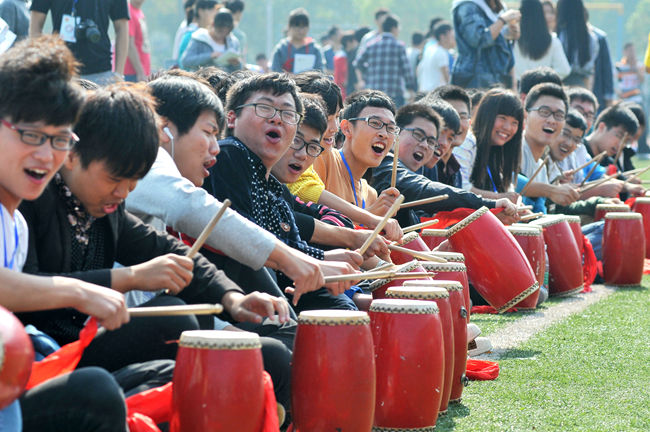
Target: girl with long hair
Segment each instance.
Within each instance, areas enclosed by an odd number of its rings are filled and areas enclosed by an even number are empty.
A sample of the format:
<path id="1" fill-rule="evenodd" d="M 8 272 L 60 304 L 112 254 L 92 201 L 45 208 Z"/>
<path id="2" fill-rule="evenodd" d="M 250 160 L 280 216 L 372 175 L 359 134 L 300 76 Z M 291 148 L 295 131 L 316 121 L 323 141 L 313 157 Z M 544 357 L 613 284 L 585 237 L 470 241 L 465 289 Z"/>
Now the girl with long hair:
<path id="1" fill-rule="evenodd" d="M 521 149 L 524 111 L 520 100 L 512 91 L 496 88 L 487 92 L 481 101 L 472 124 L 473 132 L 476 138 L 476 156 L 470 177 L 472 185 L 471 191 L 490 199 L 509 198 L 513 203 L 517 201 L 518 195 L 514 191 L 514 179 L 519 169 Z"/>
<path id="2" fill-rule="evenodd" d="M 563 49 L 562 44 L 555 34 L 550 31 L 544 13 L 544 8 L 540 0 L 522 0 L 520 7 L 521 17 L 521 36 L 514 46 L 515 66 L 515 76 L 518 81 L 524 72 L 538 67 L 547 66 L 553 69 L 563 78 L 569 75 L 571 68 Z"/>
<path id="3" fill-rule="evenodd" d="M 576 85 L 583 86 L 589 89 L 593 88 L 593 79 L 596 57 L 598 56 L 599 46 L 597 36 L 588 28 L 585 8 L 582 0 L 559 0 L 557 4 L 557 32 L 567 58 L 571 66 L 571 74 L 564 79 L 564 85 Z"/>

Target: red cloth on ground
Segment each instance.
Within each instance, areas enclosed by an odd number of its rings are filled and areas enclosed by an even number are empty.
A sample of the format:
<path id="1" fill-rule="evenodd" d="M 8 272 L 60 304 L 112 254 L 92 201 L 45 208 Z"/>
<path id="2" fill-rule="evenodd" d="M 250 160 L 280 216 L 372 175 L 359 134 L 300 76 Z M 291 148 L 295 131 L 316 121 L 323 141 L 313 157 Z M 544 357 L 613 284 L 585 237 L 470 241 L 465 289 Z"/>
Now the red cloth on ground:
<path id="1" fill-rule="evenodd" d="M 592 245 L 587 237 L 583 236 L 584 251 L 583 260 L 583 277 L 584 287 L 581 292 L 590 292 L 592 291 L 591 287 L 598 273 L 598 261 L 595 255 Z"/>
<path id="2" fill-rule="evenodd" d="M 644 267 L 643 274 L 650 274 L 650 259 L 645 259 L 644 262 Z"/>
<path id="3" fill-rule="evenodd" d="M 607 175 L 612 175 L 617 173 L 618 171 L 618 169 L 616 165 L 614 164 L 609 164 L 607 167 Z"/>
<path id="4" fill-rule="evenodd" d="M 479 305 L 475 306 L 472 306 L 470 313 L 471 314 L 498 314 L 497 310 L 493 307 L 488 305 Z M 509 308 L 505 313 L 517 312 L 517 308 Z"/>
<path id="5" fill-rule="evenodd" d="M 629 197 L 624 203 L 630 206 L 630 208 L 633 208 L 634 205 L 636 200 L 636 197 Z"/>
<path id="6" fill-rule="evenodd" d="M 91 343 L 97 332 L 97 323 L 95 318 L 91 318 L 81 331 L 79 340 L 65 345 L 55 352 L 49 355 L 41 361 L 33 363 L 31 374 L 26 389 L 32 388 L 50 379 L 74 370 L 79 362 L 86 347 Z"/>
<path id="7" fill-rule="evenodd" d="M 482 360 L 471 359 L 467 359 L 466 373 L 466 377 L 471 380 L 493 380 L 497 378 L 499 374 L 499 366 L 497 362 Z"/>

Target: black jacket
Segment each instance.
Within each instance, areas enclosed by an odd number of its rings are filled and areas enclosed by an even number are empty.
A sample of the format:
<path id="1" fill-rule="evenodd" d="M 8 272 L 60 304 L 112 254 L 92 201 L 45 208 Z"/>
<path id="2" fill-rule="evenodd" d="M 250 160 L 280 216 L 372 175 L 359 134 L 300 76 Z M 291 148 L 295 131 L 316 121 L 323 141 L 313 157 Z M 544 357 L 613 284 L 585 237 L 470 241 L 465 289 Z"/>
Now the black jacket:
<path id="1" fill-rule="evenodd" d="M 483 206 L 490 208 L 495 208 L 495 200 L 484 199 L 473 193 L 437 182 L 434 182 L 423 176 L 415 173 L 398 161 L 396 180 L 396 187 L 405 198 L 405 202 L 407 202 L 448 194 L 449 198 L 445 200 L 416 207 L 402 210 L 396 215 L 401 226 L 408 226 L 419 222 L 419 215 L 428 216 L 440 211 L 449 211 L 458 208 L 466 208 L 477 209 Z M 378 167 L 372 169 L 372 176 L 370 185 L 376 189 L 378 193 L 390 187 L 393 161 L 393 156 L 390 152 Z"/>

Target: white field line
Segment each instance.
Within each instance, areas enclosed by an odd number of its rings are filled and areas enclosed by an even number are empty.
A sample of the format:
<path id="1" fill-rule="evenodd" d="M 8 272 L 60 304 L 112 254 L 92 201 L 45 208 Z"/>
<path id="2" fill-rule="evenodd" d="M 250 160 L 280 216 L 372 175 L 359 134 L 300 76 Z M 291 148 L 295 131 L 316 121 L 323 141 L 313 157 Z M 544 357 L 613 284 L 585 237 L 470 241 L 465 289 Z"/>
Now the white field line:
<path id="1" fill-rule="evenodd" d="M 488 336 L 493 346 L 493 351 L 473 358 L 487 360 L 497 360 L 509 350 L 519 346 L 538 333 L 573 314 L 581 312 L 591 305 L 600 301 L 616 291 L 615 287 L 600 285 L 592 285 L 593 292 L 574 295 L 566 298 L 561 302 L 543 310 L 539 310 L 516 321 Z"/>

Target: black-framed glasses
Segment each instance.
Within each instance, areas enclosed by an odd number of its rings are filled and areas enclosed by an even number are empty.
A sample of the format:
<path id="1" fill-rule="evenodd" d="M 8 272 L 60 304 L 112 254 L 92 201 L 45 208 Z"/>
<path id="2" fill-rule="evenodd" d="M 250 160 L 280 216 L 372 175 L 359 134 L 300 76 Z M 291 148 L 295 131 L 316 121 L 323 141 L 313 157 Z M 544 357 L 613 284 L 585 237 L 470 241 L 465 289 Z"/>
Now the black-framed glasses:
<path id="1" fill-rule="evenodd" d="M 564 137 L 571 140 L 575 145 L 579 145 L 582 141 L 582 137 L 578 137 L 573 135 L 570 130 L 566 129 L 564 129 L 563 132 L 562 131 Z"/>
<path id="2" fill-rule="evenodd" d="M 271 119 L 278 113 L 279 113 L 281 120 L 289 124 L 298 124 L 303 115 L 294 110 L 289 110 L 279 109 L 267 104 L 261 103 L 250 103 L 241 105 L 235 108 L 235 110 L 239 110 L 245 107 L 252 106 L 255 110 L 255 114 L 259 117 L 267 119 Z"/>
<path id="3" fill-rule="evenodd" d="M 432 136 L 427 136 L 423 130 L 419 128 L 403 128 L 404 131 L 409 131 L 415 140 L 421 143 L 426 140 L 427 145 L 434 150 L 438 148 L 439 144 L 438 139 Z"/>
<path id="4" fill-rule="evenodd" d="M 582 106 L 577 105 L 573 107 L 573 108 L 580 112 L 585 119 L 589 121 L 593 121 L 595 117 L 595 113 L 593 112 L 586 112 Z"/>
<path id="5" fill-rule="evenodd" d="M 70 150 L 79 140 L 78 136 L 73 132 L 68 135 L 49 135 L 39 131 L 20 129 L 13 124 L 4 119 L 1 119 L 2 124 L 20 134 L 21 140 L 24 143 L 31 146 L 41 146 L 49 140 L 53 149 L 64 151 Z"/>
<path id="6" fill-rule="evenodd" d="M 351 118 L 347 121 L 356 121 L 360 120 L 364 121 L 371 127 L 378 130 L 382 129 L 385 125 L 387 133 L 394 135 L 398 135 L 400 130 L 398 126 L 392 123 L 385 123 L 380 119 L 376 117 L 357 117 L 355 118 Z"/>
<path id="7" fill-rule="evenodd" d="M 527 110 L 528 112 L 537 111 L 540 116 L 544 118 L 547 118 L 553 115 L 553 118 L 557 121 L 562 121 L 566 118 L 566 114 L 563 110 L 553 111 L 547 106 L 541 106 L 536 108 L 530 108 Z"/>
<path id="8" fill-rule="evenodd" d="M 313 157 L 317 157 L 324 151 L 324 147 L 320 145 L 313 142 L 309 142 L 305 141 L 301 136 L 296 135 L 290 146 L 293 150 L 301 150 L 302 148 L 306 148 L 306 152 L 309 156 Z"/>

